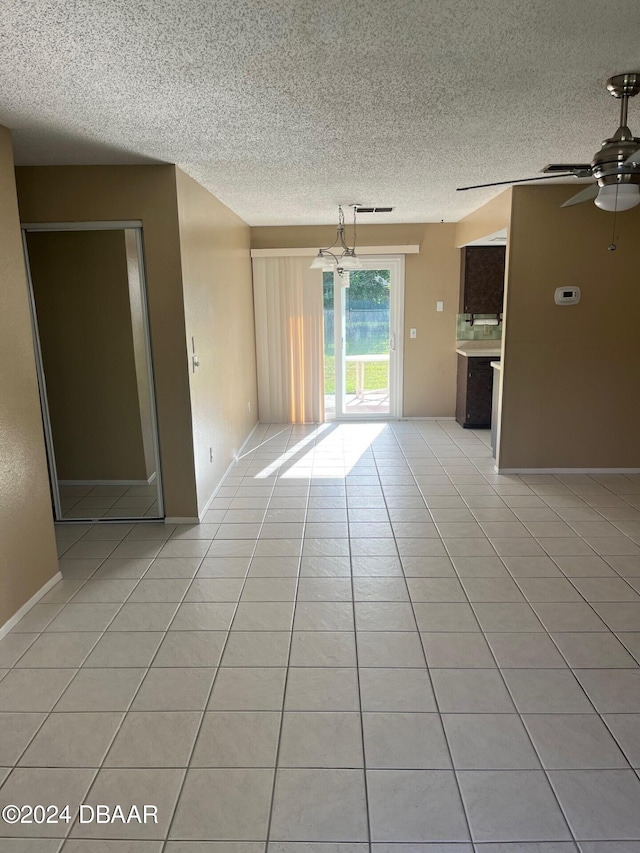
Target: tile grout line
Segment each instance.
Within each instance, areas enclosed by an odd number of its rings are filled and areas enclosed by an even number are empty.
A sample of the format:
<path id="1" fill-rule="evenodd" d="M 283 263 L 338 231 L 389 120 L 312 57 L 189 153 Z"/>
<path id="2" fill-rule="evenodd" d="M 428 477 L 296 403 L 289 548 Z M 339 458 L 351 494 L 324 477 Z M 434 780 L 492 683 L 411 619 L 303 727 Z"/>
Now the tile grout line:
<path id="1" fill-rule="evenodd" d="M 196 729 L 193 741 L 185 766 L 181 783 L 178 788 L 174 806 L 159 853 L 164 853 L 169 842 L 171 832 L 178 810 L 199 737 L 205 720 L 206 714 L 220 669 L 225 651 L 231 635 L 232 628 L 247 580 L 249 576 L 251 564 L 255 555 L 260 537 L 260 532 L 265 524 L 264 517 L 255 540 L 236 605 L 226 633 L 226 637 L 219 655 L 218 662 L 213 678 L 204 703 L 199 724 Z M 271 488 L 271 496 L 275 488 L 275 481 Z"/>
<path id="2" fill-rule="evenodd" d="M 587 604 L 593 611 L 596 615 L 598 619 L 603 619 L 600 615 L 595 609 L 592 602 L 587 599 L 586 598 L 574 582 L 572 576 L 568 576 L 557 562 L 552 555 L 545 552 L 546 556 L 557 566 L 562 573 L 563 577 L 574 587 L 583 600 L 583 602 Z M 512 575 L 506 563 L 502 558 L 502 556 L 498 554 L 497 556 L 505 566 L 511 577 L 514 580 L 518 587 L 523 593 L 527 603 L 533 609 L 537 616 L 539 620 L 540 618 L 535 610 L 532 606 L 535 602 L 531 602 L 522 589 L 518 581 L 518 576 Z M 590 544 L 586 541 L 582 535 L 575 530 L 575 537 L 585 542 L 585 544 L 589 547 L 591 551 L 593 551 L 595 556 L 602 560 L 602 555 L 597 554 Z M 530 489 L 535 495 L 539 499 L 544 503 L 548 503 L 544 499 L 544 495 L 538 494 L 532 486 L 524 481 L 522 481 L 524 486 Z M 634 593 L 638 593 L 628 581 L 628 579 L 621 575 L 614 569 L 612 570 L 617 572 L 616 573 L 620 579 L 626 582 L 627 586 L 629 586 Z M 563 487 L 568 488 L 566 489 L 573 492 L 577 499 L 582 500 L 580 494 L 571 489 L 570 486 L 559 481 Z M 537 537 L 530 531 L 526 521 L 519 521 L 526 528 L 528 532 L 530 537 L 532 537 L 537 543 Z M 556 646 L 563 657 L 565 657 L 560 648 L 557 644 L 553 639 L 550 632 L 547 631 L 547 633 Z M 615 632 L 607 626 L 611 634 L 615 635 Z M 547 504 L 552 512 L 556 514 L 554 509 Z M 637 657 L 629 650 L 628 650 L 632 657 Z M 563 521 L 563 523 L 568 524 L 571 528 L 571 523 Z M 597 484 L 601 488 L 606 488 L 601 484 Z M 482 522 L 478 522 L 481 528 L 483 527 Z M 620 497 L 612 492 L 610 493 L 616 497 Z M 519 475 L 511 475 L 519 478 L 520 479 Z M 625 646 L 623 642 L 619 640 L 623 646 Z M 462 585 L 464 586 L 464 583 L 461 578 Z M 456 488 L 455 483 L 453 483 L 454 488 Z M 625 533 L 621 531 L 623 535 L 627 535 Z M 492 539 L 489 539 L 490 544 Z M 543 625 L 545 627 L 545 631 L 548 629 Z M 570 668 L 571 668 L 569 663 L 567 662 Z M 548 476 L 554 476 L 553 474 Z M 611 491 L 608 488 L 607 491 Z M 455 568 L 455 562 L 454 564 L 454 570 Z M 484 603 L 490 603 L 489 601 Z M 545 603 L 544 601 L 539 603 Z M 564 632 L 558 632 L 561 633 L 566 633 Z M 587 474 L 583 476 L 588 476 Z M 520 538 L 519 536 L 515 538 Z M 500 603 L 499 601 L 495 603 Z M 437 527 L 437 521 L 436 524 Z M 457 568 L 456 571 L 457 574 Z M 522 537 L 525 538 L 527 537 Z M 555 537 L 550 537 L 553 538 Z M 559 556 L 561 555 L 556 555 Z M 576 555 L 579 556 L 581 555 Z"/>
<path id="3" fill-rule="evenodd" d="M 75 674 L 64 688 L 48 712 L 45 712 L 45 717 L 41 724 L 30 739 L 2 784 L 4 785 L 19 767 L 19 763 L 39 733 L 43 728 L 53 713 L 55 713 L 55 708 L 74 682 L 80 673 L 84 663 L 95 648 L 98 643 L 107 632 L 109 625 L 111 625 L 124 605 L 124 601 L 117 609 L 108 623 L 102 631 L 100 635 L 83 660 L 79 667 L 76 667 Z M 82 798 L 87 798 L 91 791 L 105 759 L 115 739 L 121 728 L 127 713 L 128 709 L 123 712 L 113 712 L 116 713 L 123 713 L 120 722 L 117 726 L 113 736 L 108 744 L 101 760 L 97 768 L 87 768 L 95 771 L 87 789 Z M 46 633 L 46 629 L 64 610 L 67 605 L 79 591 L 78 589 L 71 598 L 64 604 L 56 615 L 45 627 L 40 633 L 39 637 L 41 637 Z M 74 818 L 69 824 L 66 833 L 62 836 L 65 842 L 69 838 L 74 827 L 78 819 Z M 108 555 L 102 561 L 95 570 L 83 583 L 79 589 L 83 587 L 100 568 L 108 558 Z M 137 690 L 135 692 L 131 702 L 132 702 L 146 676 L 143 676 Z M 28 651 L 28 648 L 13 666 L 17 669 L 16 665 Z M 81 539 L 90 531 L 85 531 L 80 538 Z M 59 667 L 63 670 L 67 667 Z M 117 544 L 113 550 L 119 546 Z M 69 632 L 73 634 L 78 632 Z M 69 669 L 75 668 L 71 667 Z"/>
<path id="4" fill-rule="evenodd" d="M 503 675 L 490 643 L 486 639 L 485 633 L 480 623 L 473 604 L 469 599 L 465 588 L 454 564 L 453 564 L 458 579 L 468 604 L 472 611 L 480 629 L 480 634 L 484 640 L 494 661 L 497 673 L 509 696 L 521 725 L 532 748 L 539 762 L 541 769 L 545 776 L 548 785 L 553 794 L 554 798 L 563 817 L 567 828 L 574 843 L 576 842 L 575 835 L 550 779 L 536 747 L 516 704 L 512 693 Z M 459 792 L 467 820 L 470 836 L 475 849 L 476 844 L 476 840 L 471 830 L 471 825 L 467 813 L 467 808 L 458 779 L 458 771 L 453 760 L 453 756 L 450 749 L 446 728 L 442 720 L 442 715 L 440 714 L 442 727 L 449 750 L 451 762 L 455 777 L 458 782 Z M 425 659 L 427 663 L 427 669 L 430 671 L 425 649 Z M 411 605 L 413 609 L 413 601 L 410 596 Z M 439 711 L 439 704 L 436 697 L 437 706 Z M 420 632 L 420 637 L 422 641 L 422 635 Z M 554 839 L 543 839 L 547 841 Z M 434 690 L 434 696 L 436 696 L 435 689 Z M 537 772 L 536 768 L 533 772 Z M 513 769 L 517 772 L 516 768 Z"/>
<path id="5" fill-rule="evenodd" d="M 488 641 L 484 631 L 480 625 L 481 634 L 495 663 L 496 671 L 500 678 L 509 696 L 515 712 L 526 735 L 527 739 L 537 758 L 542 772 L 553 795 L 555 801 L 562 815 L 572 840 L 576 842 L 575 834 L 549 776 L 549 773 L 544 763 L 523 717 L 523 713 L 519 710 L 513 694 L 507 682 L 499 665 L 491 645 Z M 472 602 L 468 600 L 468 602 L 475 614 Z M 532 772 L 538 772 L 538 768 L 532 768 Z M 548 838 L 543 841 L 555 841 Z M 514 768 L 515 772 L 518 772 L 518 768 Z M 559 841 L 564 839 L 554 839 Z"/>
<path id="6" fill-rule="evenodd" d="M 166 637 L 170 627 L 181 605 L 184 600 L 202 562 L 205 557 L 201 558 L 196 572 L 187 586 L 181 600 L 177 605 L 167 627 L 162 631 L 163 637 L 160 641 L 147 666 L 139 669 L 144 669 L 144 673 L 127 706 L 122 715 L 120 722 L 103 755 L 88 790 L 84 796 L 85 800 L 89 797 L 96 783 L 98 776 L 103 769 L 136 769 L 134 768 L 105 768 L 104 764 L 113 745 L 124 724 L 128 714 L 130 713 L 134 703 L 146 679 L 151 671 L 153 664 Z M 71 834 L 76 826 L 79 825 L 77 818 L 71 823 L 70 828 L 65 837 L 67 839 L 71 838 Z M 153 563 L 157 558 L 157 554 L 133 588 L 135 589 L 145 576 Z M 120 607 L 109 624 L 110 626 L 122 609 Z M 103 635 L 107 633 L 109 625 L 104 630 Z M 186 776 L 186 769 L 182 777 Z M 169 541 L 170 536 L 164 543 Z M 183 768 L 174 768 L 178 770 Z M 162 769 L 170 769 L 168 768 L 159 768 Z M 122 606 L 124 608 L 124 601 Z M 177 799 L 176 804 L 177 807 Z"/>
<path id="7" fill-rule="evenodd" d="M 547 497 L 551 497 L 551 494 L 546 495 L 544 494 L 540 494 L 533 488 L 528 484 L 523 481 L 523 487 L 526 487 L 536 499 L 549 508 L 549 511 L 560 518 L 564 523 L 571 527 L 571 522 L 567 522 L 559 513 L 557 513 L 555 508 L 544 499 Z M 448 477 L 453 484 L 453 488 L 459 496 L 463 503 L 467 504 L 469 511 L 474 515 L 473 509 L 467 502 L 466 497 L 460 493 L 456 484 L 450 477 L 446 470 L 446 465 L 442 463 L 444 459 L 446 464 L 446 461 L 447 457 L 446 455 L 440 458 L 435 456 L 432 458 L 436 459 L 440 470 Z M 557 567 L 564 577 L 564 579 L 568 580 L 571 586 L 575 588 L 580 596 L 594 612 L 598 613 L 597 612 L 590 601 L 588 601 L 576 586 L 571 577 L 565 574 L 565 573 L 550 553 L 545 552 L 546 558 L 552 561 Z M 583 499 L 582 495 L 576 492 L 568 485 L 559 480 L 559 484 L 564 488 L 574 493 L 576 499 L 584 503 L 592 511 L 602 515 L 597 508 L 593 507 L 585 501 Z M 453 564 L 454 569 L 459 582 L 460 582 L 463 589 L 469 605 L 475 614 L 475 610 L 473 605 L 468 599 L 467 592 L 461 577 L 458 572 L 454 562 Z M 498 559 L 506 566 L 507 571 L 508 571 L 512 581 L 513 581 L 518 589 L 522 589 L 518 580 L 518 576 L 512 575 L 507 566 L 502 556 L 497 554 Z M 550 633 L 543 624 L 544 633 L 549 637 L 554 645 L 558 649 L 561 656 L 564 660 L 568 660 L 564 654 L 559 647 L 558 644 L 554 642 L 553 638 Z M 637 592 L 632 586 L 630 582 L 624 576 L 619 573 L 615 567 L 610 567 L 613 571 L 620 579 L 625 580 L 626 584 L 634 590 L 634 592 Z M 133 588 L 134 590 L 142 579 L 145 573 L 149 570 L 149 566 L 140 578 L 138 578 L 137 582 L 122 603 L 121 606 L 124 606 L 124 604 L 133 593 Z M 610 493 L 616 497 L 616 498 L 628 504 L 632 510 L 636 511 L 636 506 L 625 500 L 625 498 L 613 492 Z M 59 613 L 63 611 L 67 604 L 70 603 L 79 590 L 78 589 L 67 601 L 60 609 L 57 614 L 53 617 L 52 621 L 57 617 Z M 624 642 L 619 639 L 614 631 L 607 625 L 606 627 L 608 636 L 615 636 L 624 648 Z M 590 550 L 595 552 L 600 560 L 601 559 L 609 566 L 605 555 L 598 554 L 592 546 L 587 542 L 586 544 L 589 546 Z M 467 461 L 475 466 L 479 472 L 480 476 L 483 476 L 482 471 L 477 465 L 473 458 L 474 457 L 466 457 Z M 537 541 L 537 539 L 532 533 L 529 529 L 526 522 L 519 519 L 520 523 L 526 528 L 528 532 L 530 537 Z M 351 571 L 352 596 L 353 598 L 353 606 L 354 612 L 356 603 L 355 599 L 355 595 L 353 592 L 354 579 L 353 578 L 353 571 Z M 46 628 L 41 630 L 39 634 L 36 634 L 36 638 L 33 642 L 29 647 L 30 648 L 37 640 L 37 638 L 42 636 L 46 633 L 57 633 L 55 632 L 46 632 Z M 633 542 L 630 536 L 624 532 L 626 531 L 620 530 L 616 536 L 620 535 L 622 537 L 628 539 Z M 498 499 L 499 497 L 506 507 L 513 513 L 513 510 L 509 504 L 502 500 L 502 495 L 497 493 L 496 492 Z M 297 581 L 299 582 L 301 575 L 301 556 L 299 556 L 298 571 Z M 574 534 L 572 534 L 571 538 L 575 535 L 577 540 L 582 540 L 584 539 L 583 535 L 574 530 Z M 25 649 L 21 654 L 18 659 L 18 661 L 14 662 L 12 668 L 16 666 L 20 659 L 27 653 L 28 649 Z M 83 583 L 80 588 L 82 588 L 87 582 L 99 569 L 95 569 L 93 573 L 89 577 L 85 578 Z M 422 500 L 426 502 L 426 500 L 422 491 L 422 487 L 418 485 L 418 489 L 421 495 Z M 187 590 L 191 588 L 196 575 L 192 575 L 191 582 L 187 586 Z M 466 456 L 464 449 L 460 442 L 459 446 L 461 455 Z M 250 573 L 250 568 L 248 567 L 244 577 L 245 583 Z M 532 603 L 525 595 L 524 598 L 527 604 L 533 609 Z M 108 626 L 101 632 L 100 637 L 104 636 L 108 630 Z M 45 713 L 45 720 L 53 713 L 53 710 Z M 582 687 L 582 686 L 578 681 L 578 683 L 587 697 L 588 701 L 592 704 L 591 701 Z M 486 639 L 486 635 L 482 628 L 480 628 L 480 632 L 482 636 Z M 493 649 L 489 643 L 489 648 L 492 655 L 495 660 L 495 654 L 493 653 Z M 379 468 L 375 467 L 378 472 L 378 482 L 381 484 Z M 310 488 L 308 488 L 307 495 L 307 506 L 309 502 Z M 483 530 L 482 525 L 476 517 L 476 523 L 478 523 L 484 534 L 484 528 Z M 598 483 L 599 487 L 606 490 L 608 488 L 602 484 Z M 487 486 L 493 489 L 491 482 L 487 479 Z M 62 553 L 65 553 L 76 543 L 74 542 Z M 264 524 L 266 516 L 266 508 L 264 513 L 263 518 L 262 524 Z M 167 636 L 168 628 L 165 628 L 163 633 L 165 637 Z M 396 542 L 396 550 L 397 548 L 397 543 L 394 530 L 393 534 L 394 542 Z M 412 471 L 413 480 L 417 483 L 417 478 Z M 229 627 L 227 630 L 227 641 L 228 639 L 231 628 Z M 633 670 L 635 668 L 630 666 L 626 668 L 616 668 L 619 669 L 629 669 Z M 504 681 L 504 676 L 502 676 L 502 668 L 498 667 L 498 671 L 499 670 Z M 421 435 L 423 441 L 428 444 L 424 435 Z M 405 580 L 405 585 L 407 584 L 406 575 L 404 575 L 404 566 L 403 568 L 403 573 Z M 597 710 L 594 716 L 602 717 Z M 81 539 L 86 535 L 88 531 L 87 531 L 78 538 Z M 239 604 L 240 594 L 236 603 L 236 609 Z M 413 608 L 413 601 L 409 595 L 409 600 Z M 291 652 L 291 641 L 290 639 L 289 652 L 289 657 Z M 524 728 L 528 736 L 528 730 L 525 724 Z M 632 768 L 632 772 L 638 775 L 637 771 Z M 348 531 L 349 547 L 351 539 Z M 116 618 L 117 614 L 121 608 L 119 608 L 113 618 Z M 254 554 L 255 552 L 255 547 L 257 547 L 258 538 L 254 547 Z M 348 504 L 347 506 L 347 525 L 348 523 Z M 572 668 L 569 666 L 567 670 L 573 672 Z M 67 685 L 64 690 L 62 696 L 69 686 L 70 685 Z M 100 638 L 96 642 L 92 648 L 95 648 L 95 645 L 99 642 Z M 409 460 L 403 452 L 404 457 L 408 462 Z M 389 507 L 386 502 L 386 495 L 385 497 L 385 506 Z M 540 619 L 537 614 L 534 609 L 534 612 L 537 618 Z M 176 808 L 179 801 L 179 796 L 176 802 Z M 608 523 L 612 523 L 609 519 L 605 519 Z M 511 694 L 507 686 L 506 688 L 510 696 Z M 568 633 L 564 631 L 556 632 L 557 633 Z M 453 562 L 451 557 L 449 555 L 449 561 Z M 148 672 L 151 666 L 150 663 L 147 669 Z M 271 490 L 272 496 L 275 486 Z M 393 425 L 390 431 L 394 432 Z M 453 464 L 449 467 L 453 467 L 455 465 L 455 461 Z M 427 509 L 430 513 L 429 507 L 427 503 Z M 415 458 L 412 457 L 413 461 L 415 465 Z M 485 532 L 484 537 L 488 539 L 488 538 Z M 281 713 L 282 715 L 284 712 L 284 706 Z M 417 433 L 420 434 L 420 430 L 416 430 Z M 78 669 L 82 669 L 82 664 L 78 668 Z M 203 715 L 206 711 L 206 705 L 203 713 Z M 434 524 L 436 524 L 436 530 L 437 528 L 437 524 L 434 520 Z M 216 669 L 216 674 L 217 676 L 217 672 L 219 665 Z M 361 710 L 361 721 L 362 719 L 362 708 Z M 523 716 L 518 712 L 517 712 L 520 717 Z M 51 622 L 47 623 L 47 626 L 52 623 Z M 356 643 L 357 641 L 357 631 L 356 633 Z M 616 527 L 615 522 L 612 526 Z M 539 635 L 543 636 L 542 631 Z M 508 497 L 509 493 L 507 492 L 506 496 Z M 158 654 L 158 648 L 155 653 Z M 287 677 L 288 675 L 288 666 L 287 668 Z M 90 651 L 87 656 L 91 654 L 91 651 Z M 31 743 L 33 738 L 28 742 Z M 304 543 L 304 535 L 302 540 Z M 109 558 L 105 558 L 104 562 Z M 154 561 L 152 561 L 150 565 L 152 565 Z M 424 653 L 424 645 L 423 647 L 423 655 Z M 624 750 L 622 750 L 623 756 L 624 754 Z M 391 524 L 392 530 L 393 532 L 393 527 Z M 297 601 L 297 594 L 296 596 L 296 603 Z M 175 612 L 173 617 L 175 619 Z M 428 661 L 427 663 L 427 670 L 428 668 Z M 534 751 L 538 752 L 536 751 L 534 745 Z M 365 778 L 366 776 L 366 769 L 365 771 Z M 275 780 L 275 773 L 274 775 L 274 782 Z M 272 803 L 272 810 L 273 808 L 273 801 Z M 371 839 L 369 843 L 371 846 Z M 199 561 L 202 562 L 203 558 Z M 457 457 L 455 457 L 455 458 L 457 462 Z M 464 485 L 462 482 L 460 485 Z M 620 603 L 619 601 L 614 603 Z M 415 612 L 414 614 L 414 620 L 415 618 Z M 354 626 L 354 632 L 355 630 L 355 624 Z M 602 632 L 604 636 L 605 632 Z M 633 658 L 633 653 L 631 653 L 631 654 Z M 125 716 L 127 712 L 124 712 Z M 104 755 L 108 754 L 108 749 L 106 754 Z M 387 467 L 392 467 L 390 466 L 384 466 Z M 215 679 L 216 676 L 214 676 L 214 681 Z M 139 684 L 138 691 L 140 688 Z M 552 790 L 554 790 L 553 787 L 552 785 Z M 423 458 L 428 458 L 427 456 Z M 187 594 L 185 591 L 185 596 Z M 86 661 L 86 656 L 84 660 Z M 609 730 L 607 726 L 607 731 Z M 483 845 L 479 845 L 481 847 Z M 435 690 L 434 695 L 435 697 Z M 313 474 L 310 475 L 313 476 Z M 197 575 L 197 569 L 196 572 Z M 295 607 L 295 601 L 294 604 Z M 155 660 L 155 654 L 154 657 Z M 523 723 L 524 726 L 524 720 Z M 445 735 L 446 738 L 446 732 Z M 614 738 L 615 741 L 615 735 Z M 195 746 L 195 740 L 194 743 Z"/>
<path id="8" fill-rule="evenodd" d="M 454 568 L 468 603 L 472 610 L 479 625 L 481 634 L 494 661 L 497 673 L 507 692 L 528 741 L 535 755 L 559 810 L 562 815 L 567 829 L 573 842 L 577 845 L 577 840 L 564 808 L 552 783 L 544 763 L 520 711 L 510 688 L 504 676 L 494 652 L 493 648 L 487 639 L 476 612 L 454 564 Z M 543 841 L 553 841 L 548 838 Z M 533 772 L 538 772 L 536 767 Z"/>
<path id="9" fill-rule="evenodd" d="M 264 853 L 267 853 L 269 847 L 275 802 L 279 765 L 280 753 L 284 723 L 285 706 L 286 700 L 294 633 L 302 559 L 304 547 L 306 523 L 306 516 L 308 509 L 311 486 L 311 477 L 307 489 L 305 509 L 305 519 L 302 526 L 297 570 L 290 631 L 289 636 L 285 674 L 284 689 L 280 714 L 279 726 L 274 760 L 273 779 L 269 807 L 269 811 L 265 833 Z M 314 456 L 315 454 L 315 439 L 314 441 Z M 279 474 L 276 481 L 280 480 Z"/>
<path id="10" fill-rule="evenodd" d="M 367 850 L 371 853 L 373 841 L 372 833 L 369 791 L 364 726 L 364 715 L 362 703 L 359 656 L 358 652 L 359 644 L 356 617 L 356 605 L 354 576 L 353 572 L 351 539 L 349 522 L 348 473 L 345 466 L 344 478 L 345 490 L 345 504 L 347 531 L 347 537 L 349 553 L 349 565 L 352 605 L 353 629 L 355 656 L 355 669 L 358 697 L 359 717 L 363 767 L 363 784 L 367 834 Z M 344 436 L 342 437 L 343 460 L 344 458 Z"/>
<path id="11" fill-rule="evenodd" d="M 574 843 L 580 850 L 581 848 L 570 823 L 564 809 L 548 771 L 543 762 L 523 717 L 523 713 L 518 710 L 515 700 L 507 682 L 502 673 L 502 669 L 499 665 L 494 653 L 493 648 L 486 638 L 485 631 L 481 628 L 482 634 L 493 658 L 495 662 L 497 669 L 513 703 L 524 730 L 537 756 L 548 783 L 552 791 L 571 834 Z M 579 687 L 583 694 L 594 710 L 594 714 L 605 726 L 607 730 L 612 736 L 628 766 L 626 772 L 629 770 L 637 775 L 625 751 L 622 747 L 591 699 L 580 681 L 575 674 L 574 670 L 560 647 L 555 641 L 550 631 L 549 632 L 543 623 L 544 632 L 555 646 L 567 664 L 567 668 L 574 677 L 576 683 Z M 565 577 L 577 591 L 578 593 L 591 608 L 597 616 L 599 616 L 589 601 L 585 598 L 577 587 L 572 582 L 571 577 L 565 575 L 560 566 L 558 567 Z M 518 581 L 518 577 L 512 576 L 518 587 L 523 592 Z M 466 589 L 460 577 L 461 584 L 466 596 Z M 556 562 L 550 554 L 546 555 L 557 565 Z M 531 603 L 525 594 L 525 598 L 530 607 Z M 609 634 L 613 636 L 614 632 L 609 629 Z M 473 604 L 469 599 L 470 605 L 474 611 Z M 574 771 L 577 768 L 569 768 Z M 531 534 L 536 541 L 537 538 Z M 580 534 L 575 534 L 581 538 Z M 594 768 L 584 768 L 587 769 L 596 769 Z M 562 634 L 567 632 L 558 632 Z M 508 566 L 505 565 L 508 571 Z M 539 619 L 537 612 L 536 615 Z M 454 563 L 454 569 L 456 568 Z"/>
<path id="12" fill-rule="evenodd" d="M 178 602 L 172 618 L 166 628 L 162 631 L 157 632 L 164 634 L 158 645 L 150 661 L 146 667 L 139 667 L 139 669 L 144 669 L 145 673 L 133 694 L 131 699 L 126 709 L 122 712 L 114 712 L 117 713 L 122 713 L 122 717 L 118 726 L 106 749 L 93 777 L 88 789 L 84 795 L 86 799 L 90 794 L 95 784 L 98 775 L 103 768 L 104 770 L 104 763 L 115 740 L 120 732 L 128 714 L 130 712 L 134 702 L 152 668 L 153 663 L 156 658 L 163 643 L 167 636 L 170 627 L 181 605 L 184 601 L 196 577 L 200 567 L 205 558 L 204 556 L 199 559 L 198 566 L 195 571 L 185 589 L 185 591 L 180 602 Z M 158 555 L 162 549 L 163 545 L 155 556 L 150 562 L 148 566 L 138 580 L 127 597 L 123 602 L 120 608 L 116 612 L 111 620 L 102 632 L 100 637 L 92 649 L 93 650 L 102 637 L 108 633 L 108 628 L 113 622 L 130 596 L 144 578 L 151 567 L 156 560 L 159 559 Z M 75 679 L 79 673 L 82 667 L 80 667 L 71 682 L 67 686 L 55 704 L 53 709 L 49 713 L 49 715 L 54 712 L 55 707 L 71 684 Z M 68 832 L 64 836 L 65 841 L 70 837 L 73 830 L 77 823 L 75 819 L 70 825 Z M 166 538 L 163 538 L 164 544 L 167 544 L 171 539 L 174 532 L 175 532 L 176 526 L 174 525 L 172 530 Z M 130 529 L 119 543 L 120 545 L 132 531 Z M 139 768 L 107 768 L 110 769 L 141 769 Z M 105 557 L 105 558 L 98 568 L 100 568 L 109 557 Z M 183 776 L 183 783 L 186 776 L 187 767 L 185 769 Z M 80 538 L 81 539 L 90 532 L 86 531 Z M 216 672 L 213 676 L 215 681 L 215 676 L 219 667 L 216 667 Z M 111 554 L 117 549 L 118 545 L 116 545 Z M 174 808 L 174 813 L 177 806 L 177 799 Z M 138 541 L 135 537 L 130 541 Z M 86 580 L 90 580 L 95 572 Z M 145 537 L 141 541 L 147 541 Z M 127 559 L 138 559 L 136 558 L 124 558 Z M 102 669 L 108 669 L 108 667 L 103 667 Z M 157 540 L 148 540 L 152 542 Z M 140 558 L 144 560 L 148 558 Z M 175 602 L 167 602 L 172 604 Z M 211 690 L 213 686 L 213 681 L 212 683 Z M 116 667 L 119 669 L 123 667 Z M 194 748 L 195 746 L 195 739 L 194 741 Z M 174 768 L 180 770 L 181 768 Z M 182 787 L 181 785 L 180 790 L 181 792 Z M 97 573 L 98 569 L 95 570 Z"/>
<path id="13" fill-rule="evenodd" d="M 392 525 L 391 528 L 393 540 L 398 554 L 408 598 L 425 665 L 425 670 L 429 683 L 448 756 L 460 803 L 470 844 L 473 846 L 473 834 L 466 804 L 464 800 L 455 766 L 448 736 L 445 729 L 440 708 L 440 703 L 432 680 L 431 673 L 416 615 L 414 606 L 396 539 L 395 532 Z M 388 511 L 386 496 L 383 489 L 383 498 Z M 424 500 L 422 493 L 413 477 L 420 494 Z"/>

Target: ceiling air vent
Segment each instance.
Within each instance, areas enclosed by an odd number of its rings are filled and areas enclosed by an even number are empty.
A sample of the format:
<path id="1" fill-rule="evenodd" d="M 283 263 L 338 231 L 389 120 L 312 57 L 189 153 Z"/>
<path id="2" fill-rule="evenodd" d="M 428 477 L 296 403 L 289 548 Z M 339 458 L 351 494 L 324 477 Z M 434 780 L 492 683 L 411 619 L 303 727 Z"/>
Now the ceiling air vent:
<path id="1" fill-rule="evenodd" d="M 366 206 L 356 205 L 356 211 L 358 214 L 365 213 L 391 213 L 394 209 L 393 207 L 371 206 Z"/>

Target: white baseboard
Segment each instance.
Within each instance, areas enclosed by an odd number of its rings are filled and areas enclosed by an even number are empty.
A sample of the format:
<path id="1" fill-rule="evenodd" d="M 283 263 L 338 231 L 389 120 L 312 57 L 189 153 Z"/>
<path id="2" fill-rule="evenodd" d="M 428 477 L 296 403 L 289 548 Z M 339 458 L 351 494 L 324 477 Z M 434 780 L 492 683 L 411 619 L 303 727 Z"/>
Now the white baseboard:
<path id="1" fill-rule="evenodd" d="M 200 523 L 200 517 L 164 517 L 164 524 L 196 524 Z"/>
<path id="2" fill-rule="evenodd" d="M 636 474 L 640 473 L 640 468 L 539 468 L 500 468 L 496 466 L 495 469 L 497 473 L 506 474 L 597 474 L 601 475 L 614 474 Z"/>
<path id="3" fill-rule="evenodd" d="M 152 485 L 158 476 L 154 471 L 148 479 L 132 480 L 117 480 L 113 479 L 105 480 L 58 480 L 58 486 L 143 486 Z"/>
<path id="4" fill-rule="evenodd" d="M 327 425 L 336 424 L 344 425 L 350 423 L 354 424 L 373 423 L 398 423 L 407 419 L 385 415 L 363 415 L 353 415 L 341 416 L 328 420 L 323 423 L 315 424 L 319 427 Z"/>
<path id="5" fill-rule="evenodd" d="M 199 520 L 202 521 L 206 513 L 209 509 L 220 487 L 219 483 L 209 498 L 202 509 L 199 514 Z M 229 472 L 230 468 L 229 467 L 219 482 L 223 482 Z"/>
<path id="6" fill-rule="evenodd" d="M 207 501 L 201 511 L 199 511 L 199 521 L 202 522 L 205 514 L 209 509 L 216 495 L 225 479 L 229 475 L 253 435 L 260 424 L 258 420 L 238 450 Z"/>
<path id="7" fill-rule="evenodd" d="M 399 420 L 406 421 L 454 421 L 456 417 L 452 416 L 413 416 L 409 417 L 403 417 Z"/>
<path id="8" fill-rule="evenodd" d="M 48 581 L 19 609 L 4 625 L 0 626 L 0 639 L 2 639 L 40 600 L 51 589 L 62 579 L 62 575 L 59 571 Z"/>

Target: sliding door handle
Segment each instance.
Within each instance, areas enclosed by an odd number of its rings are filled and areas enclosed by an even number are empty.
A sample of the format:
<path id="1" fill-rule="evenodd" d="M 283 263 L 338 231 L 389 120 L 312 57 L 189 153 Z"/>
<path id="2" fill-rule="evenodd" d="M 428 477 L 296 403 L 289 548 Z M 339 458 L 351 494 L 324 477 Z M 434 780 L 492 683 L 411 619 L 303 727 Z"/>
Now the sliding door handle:
<path id="1" fill-rule="evenodd" d="M 390 351 L 395 352 L 396 344 L 395 338 L 395 334 L 392 334 L 389 341 Z"/>

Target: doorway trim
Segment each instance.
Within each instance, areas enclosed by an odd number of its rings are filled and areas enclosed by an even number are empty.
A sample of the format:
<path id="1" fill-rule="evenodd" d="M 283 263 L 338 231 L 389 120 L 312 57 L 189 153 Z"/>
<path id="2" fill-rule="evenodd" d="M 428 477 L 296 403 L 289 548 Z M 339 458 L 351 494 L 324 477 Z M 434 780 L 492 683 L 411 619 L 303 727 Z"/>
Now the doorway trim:
<path id="1" fill-rule="evenodd" d="M 21 234 L 24 256 L 36 368 L 42 415 L 49 478 L 56 523 L 119 523 L 130 520 L 125 517 L 63 519 L 56 465 L 52 431 L 38 326 L 36 306 L 27 241 L 27 233 L 50 232 L 135 231 L 140 283 L 140 296 L 142 308 L 144 345 L 148 369 L 148 381 L 152 416 L 151 423 L 158 499 L 158 517 L 130 519 L 137 523 L 162 521 L 165 516 L 157 411 L 149 318 L 147 283 L 142 220 L 114 220 L 93 222 L 21 223 Z"/>
<path id="2" fill-rule="evenodd" d="M 24 231 L 44 232 L 55 231 L 90 231 L 119 230 L 142 229 L 142 220 L 134 220 L 126 221 L 71 222 L 37 223 L 21 223 L 21 229 Z"/>

